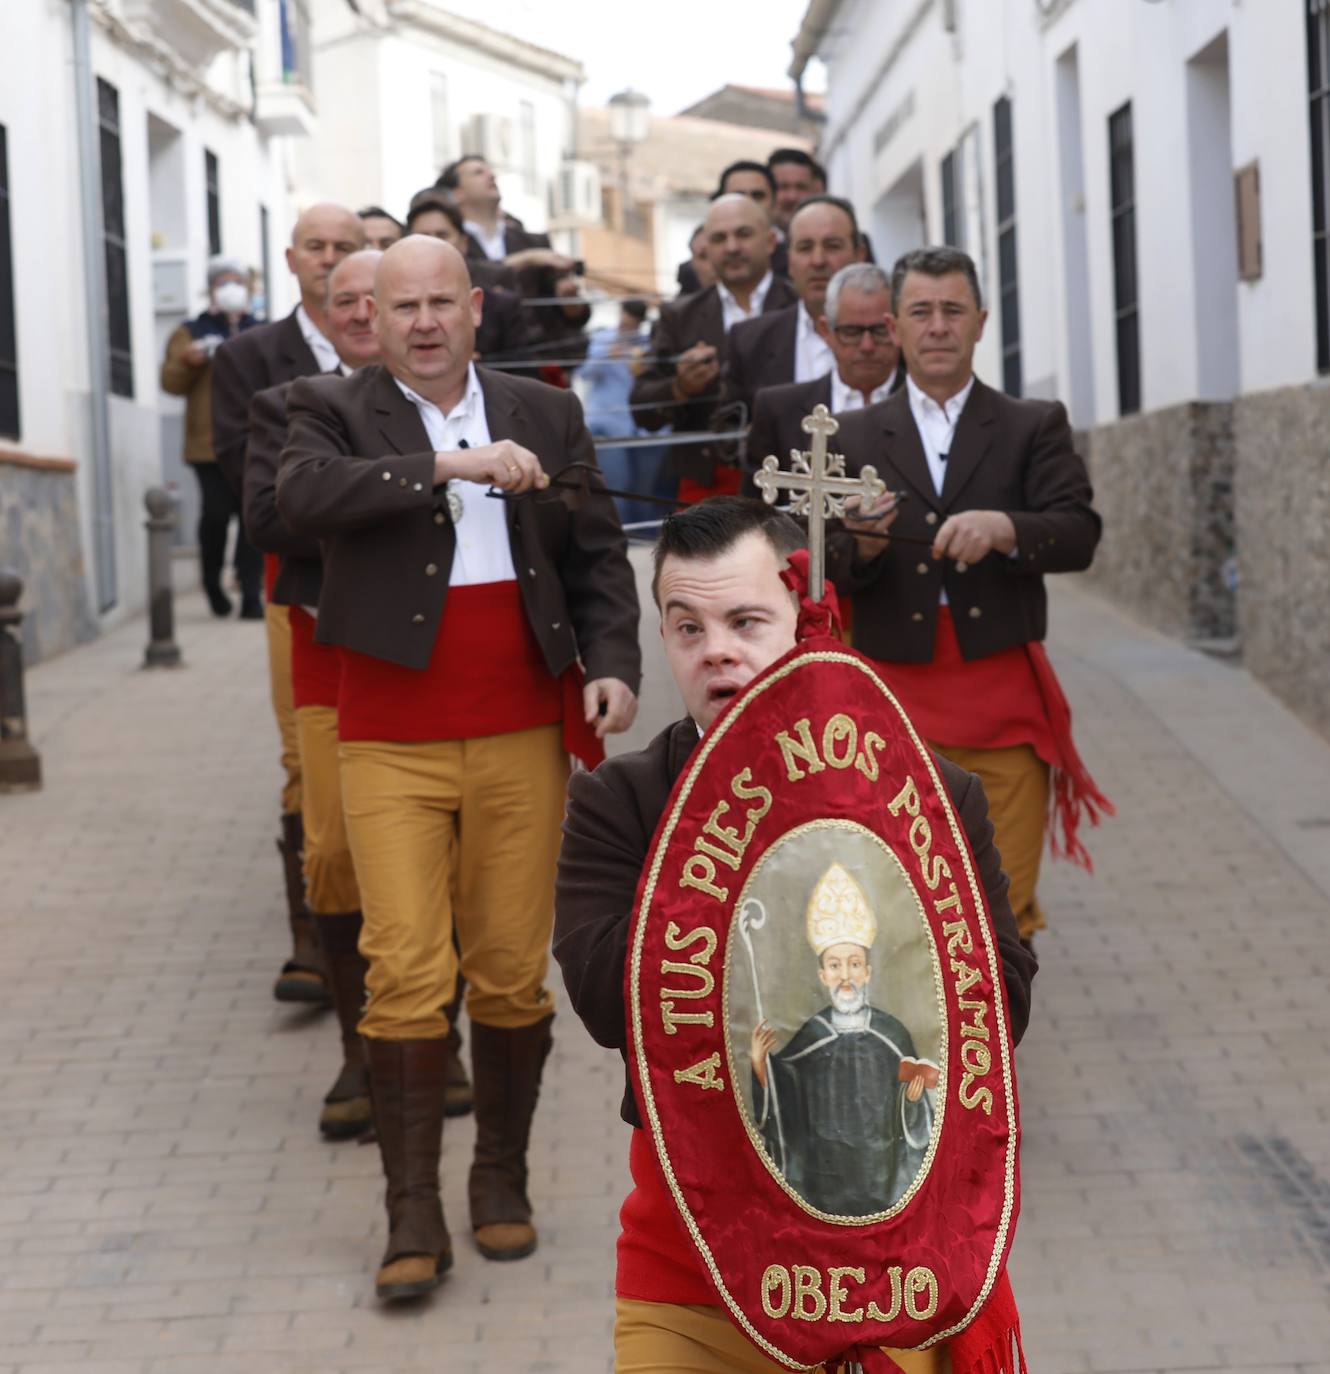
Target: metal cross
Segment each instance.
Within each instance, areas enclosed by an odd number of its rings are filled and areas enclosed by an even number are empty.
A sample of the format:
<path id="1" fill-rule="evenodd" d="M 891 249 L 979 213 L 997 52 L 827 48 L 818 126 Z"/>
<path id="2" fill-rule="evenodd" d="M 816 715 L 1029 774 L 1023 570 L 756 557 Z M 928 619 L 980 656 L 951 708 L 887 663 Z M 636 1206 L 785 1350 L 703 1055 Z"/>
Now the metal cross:
<path id="1" fill-rule="evenodd" d="M 753 480 L 768 504 L 774 504 L 781 490 L 791 492 L 790 514 L 807 517 L 809 537 L 809 596 L 817 603 L 823 599 L 825 587 L 825 520 L 844 517 L 846 497 L 859 496 L 862 507 L 873 505 L 887 490 L 873 466 L 864 466 L 856 479 L 845 476 L 845 456 L 827 453 L 827 441 L 840 427 L 825 405 L 820 404 L 800 423 L 804 432 L 812 436 L 811 451 L 791 450 L 791 470 L 782 470 L 775 455 L 766 457 Z"/>

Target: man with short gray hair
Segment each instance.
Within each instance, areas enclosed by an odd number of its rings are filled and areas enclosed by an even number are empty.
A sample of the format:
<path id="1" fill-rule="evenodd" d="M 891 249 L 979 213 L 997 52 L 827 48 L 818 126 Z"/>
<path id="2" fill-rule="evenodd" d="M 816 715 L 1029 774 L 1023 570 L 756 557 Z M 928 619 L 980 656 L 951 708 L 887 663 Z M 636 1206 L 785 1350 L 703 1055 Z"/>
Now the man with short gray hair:
<path id="1" fill-rule="evenodd" d="M 1048 621 L 1044 574 L 1084 570 L 1093 558 L 1101 528 L 1085 467 L 1075 449 L 1062 403 L 1010 398 L 974 376 L 973 356 L 987 320 L 973 261 L 960 250 L 938 247 L 908 252 L 893 268 L 893 313 L 887 317 L 907 365 L 906 385 L 889 398 L 843 417 L 836 441 L 851 474 L 872 463 L 891 489 L 876 506 L 844 521 L 853 538 L 833 537 L 827 563 L 840 592 L 853 597 L 853 644 L 878 664 L 922 737 L 937 751 L 982 778 L 1023 941 L 1046 924 L 1034 895 L 1046 829 L 1069 856 L 1089 863 L 1077 833 L 1079 820 L 1113 810 L 1081 762 L 1071 737 L 1070 712 L 1042 645 Z"/>
<path id="2" fill-rule="evenodd" d="M 824 314 L 816 321 L 818 331 L 833 353 L 836 366 L 823 377 L 759 390 L 754 403 L 747 449 L 748 482 L 751 493 L 751 473 L 772 453 L 785 462 L 791 449 L 806 450 L 809 438 L 802 429 L 802 421 L 819 403 L 835 413 L 857 410 L 885 399 L 900 384 L 899 352 L 888 323 L 892 299 L 887 274 L 874 264 L 855 263 L 838 270 L 827 288 Z"/>

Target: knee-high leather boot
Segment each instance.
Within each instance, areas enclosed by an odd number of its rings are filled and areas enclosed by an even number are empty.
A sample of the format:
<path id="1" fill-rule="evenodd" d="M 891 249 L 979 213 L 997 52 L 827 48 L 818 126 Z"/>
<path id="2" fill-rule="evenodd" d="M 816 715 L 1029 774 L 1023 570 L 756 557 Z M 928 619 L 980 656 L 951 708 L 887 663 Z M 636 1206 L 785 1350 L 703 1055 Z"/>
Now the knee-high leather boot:
<path id="1" fill-rule="evenodd" d="M 376 1281 L 376 1295 L 386 1302 L 422 1296 L 436 1288 L 453 1261 L 450 1240 L 444 1221 L 439 1180 L 439 1167 L 444 1116 L 444 1077 L 447 1049 L 444 1039 L 392 1041 L 366 1038 L 374 1122 L 385 1175 L 389 1238 Z"/>
<path id="2" fill-rule="evenodd" d="M 281 815 L 282 833 L 276 844 L 282 860 L 292 942 L 292 955 L 284 963 L 274 987 L 275 1000 L 327 1006 L 331 1000 L 324 958 L 317 941 L 312 917 L 306 905 L 303 870 L 303 824 L 299 811 Z"/>
<path id="3" fill-rule="evenodd" d="M 318 1127 L 325 1137 L 336 1140 L 357 1138 L 370 1128 L 372 1120 L 365 1052 L 358 1025 L 365 1001 L 365 977 L 367 965 L 357 946 L 363 921 L 360 911 L 315 916 L 328 966 L 333 1003 L 340 1027 L 343 1061 L 340 1072 L 325 1098 Z"/>
<path id="4" fill-rule="evenodd" d="M 519 1259 L 534 1252 L 538 1241 L 527 1190 L 527 1149 L 544 1064 L 552 1046 L 551 1016 L 527 1028 L 501 1029 L 472 1022 L 473 1091 L 477 1133 L 475 1155 L 469 1178 L 470 1217 L 477 1246 L 484 1257 L 495 1260 Z"/>

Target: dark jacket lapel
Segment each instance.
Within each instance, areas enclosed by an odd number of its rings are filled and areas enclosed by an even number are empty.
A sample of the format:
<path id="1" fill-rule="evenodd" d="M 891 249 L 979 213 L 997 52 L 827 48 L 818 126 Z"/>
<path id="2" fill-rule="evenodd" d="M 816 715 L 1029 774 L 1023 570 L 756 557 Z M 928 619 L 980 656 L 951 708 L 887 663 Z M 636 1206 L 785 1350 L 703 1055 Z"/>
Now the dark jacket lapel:
<path id="1" fill-rule="evenodd" d="M 693 341 L 685 343 L 685 349 L 698 340 L 709 342 L 718 347 L 723 347 L 725 336 L 724 315 L 717 286 L 713 285 L 699 296 L 687 324 L 687 337 Z"/>
<path id="2" fill-rule="evenodd" d="M 294 310 L 279 323 L 280 351 L 295 376 L 316 375 L 320 370 L 318 363 L 301 330 Z"/>
<path id="3" fill-rule="evenodd" d="M 903 387 L 882 403 L 881 421 L 888 436 L 887 456 L 900 475 L 932 506 L 938 506 L 938 496 L 929 470 L 922 443 L 909 405 L 907 392 Z"/>
<path id="4" fill-rule="evenodd" d="M 391 447 L 400 454 L 418 453 L 429 450 L 432 446 L 417 407 L 403 393 L 392 376 L 386 369 L 380 368 L 374 391 L 374 402 L 381 434 Z"/>
<path id="5" fill-rule="evenodd" d="M 945 475 L 941 498 L 942 509 L 948 509 L 973 475 L 992 442 L 995 432 L 996 413 L 991 390 L 977 379 L 958 420 L 945 466 Z"/>
<path id="6" fill-rule="evenodd" d="M 791 318 L 768 330 L 768 359 L 766 375 L 782 381 L 795 380 L 798 324 L 798 310 L 791 310 Z"/>

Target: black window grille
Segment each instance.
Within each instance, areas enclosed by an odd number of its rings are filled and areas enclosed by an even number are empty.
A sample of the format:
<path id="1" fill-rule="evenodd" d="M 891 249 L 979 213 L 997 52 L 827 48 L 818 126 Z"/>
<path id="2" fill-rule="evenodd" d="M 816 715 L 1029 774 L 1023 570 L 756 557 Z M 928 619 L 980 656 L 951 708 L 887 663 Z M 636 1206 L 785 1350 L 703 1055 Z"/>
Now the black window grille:
<path id="1" fill-rule="evenodd" d="M 7 130 L 0 124 L 0 435 L 13 439 L 20 438 L 20 415 L 15 303 L 14 296 L 10 207 L 10 188 L 7 155 Z"/>
<path id="2" fill-rule="evenodd" d="M 219 163 L 216 155 L 209 150 L 205 149 L 206 220 L 210 255 L 215 256 L 222 252 Z"/>
<path id="3" fill-rule="evenodd" d="M 1003 96 L 994 104 L 994 124 L 1000 326 L 1004 391 L 1018 397 L 1022 391 L 1022 370 L 1013 141 L 1011 101 Z"/>
<path id="4" fill-rule="evenodd" d="M 954 149 L 942 159 L 940 170 L 942 207 L 942 238 L 944 243 L 950 246 L 960 247 L 959 202 L 958 188 L 959 158 Z"/>
<path id="5" fill-rule="evenodd" d="M 1114 274 L 1115 335 L 1118 382 L 1119 412 L 1124 415 L 1139 411 L 1141 402 L 1140 382 L 1139 309 L 1135 223 L 1134 172 L 1134 140 L 1131 105 L 1129 101 L 1109 117 L 1110 203 Z"/>
<path id="6" fill-rule="evenodd" d="M 255 312 L 263 319 L 268 320 L 272 319 L 271 269 L 269 212 L 265 206 L 259 205 L 259 222 L 263 308 L 261 312 Z"/>
<path id="7" fill-rule="evenodd" d="M 133 397 L 133 367 L 119 107 L 117 89 L 99 77 L 97 83 L 99 124 L 104 247 L 108 310 L 109 379 L 112 394 Z"/>
<path id="8" fill-rule="evenodd" d="M 1321 373 L 1330 372 L 1330 203 L 1330 4 L 1325 0 L 1308 0 L 1306 19 L 1310 132 L 1310 164 L 1313 219 L 1312 227 L 1315 301 L 1317 370 Z"/>

